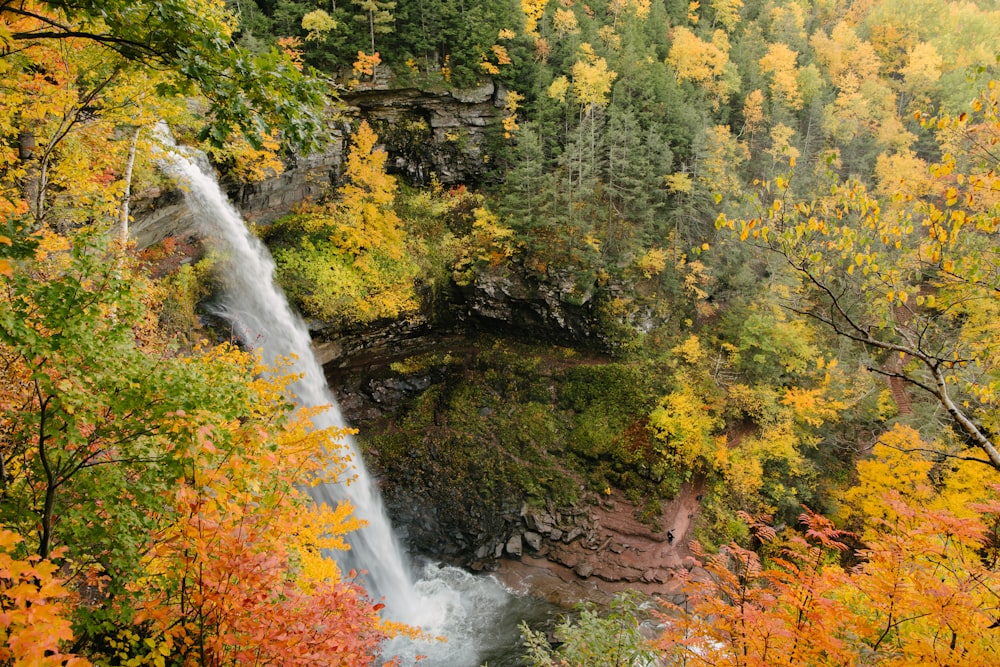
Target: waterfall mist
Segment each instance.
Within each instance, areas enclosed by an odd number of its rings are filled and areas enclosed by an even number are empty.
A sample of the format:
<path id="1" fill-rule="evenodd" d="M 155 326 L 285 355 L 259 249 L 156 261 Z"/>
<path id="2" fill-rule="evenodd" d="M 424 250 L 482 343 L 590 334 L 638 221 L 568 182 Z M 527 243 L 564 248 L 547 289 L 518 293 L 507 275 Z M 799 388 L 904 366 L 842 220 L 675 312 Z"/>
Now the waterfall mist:
<path id="1" fill-rule="evenodd" d="M 392 530 L 377 487 L 352 440 L 347 439 L 355 478 L 351 483 L 326 484 L 307 489 L 315 501 L 333 506 L 345 498 L 354 506 L 354 514 L 368 525 L 348 535 L 351 551 L 330 553 L 345 573 L 352 569 L 368 572 L 360 578 L 373 599 L 383 598 L 386 618 L 422 628 L 430 636 L 445 636 L 446 642 L 393 641 L 385 649 L 386 656 L 398 655 L 406 661 L 419 654 L 427 657 L 421 664 L 429 666 L 474 667 L 482 658 L 507 652 L 518 643 L 517 619 L 534 613 L 531 601 L 515 598 L 491 577 L 474 576 L 456 568 L 430 564 L 422 568 L 418 577 Z M 217 314 L 226 319 L 243 345 L 261 350 L 265 363 L 294 356 L 296 360 L 290 371 L 303 375 L 292 388 L 299 404 L 306 407 L 329 406 L 313 420 L 318 428 L 346 426 L 312 350 L 310 337 L 304 322 L 294 313 L 274 279 L 275 265 L 267 249 L 248 230 L 241 216 L 226 198 L 204 156 L 174 148 L 164 159 L 164 168 L 184 186 L 188 204 L 204 236 L 221 253 L 226 286 L 217 305 Z"/>

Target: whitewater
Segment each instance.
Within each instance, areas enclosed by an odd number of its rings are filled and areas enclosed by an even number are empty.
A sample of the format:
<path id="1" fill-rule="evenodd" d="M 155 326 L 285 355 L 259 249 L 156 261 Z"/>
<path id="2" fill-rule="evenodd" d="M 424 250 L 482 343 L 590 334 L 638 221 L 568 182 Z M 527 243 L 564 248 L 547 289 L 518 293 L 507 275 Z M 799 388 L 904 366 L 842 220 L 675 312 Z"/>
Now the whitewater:
<path id="1" fill-rule="evenodd" d="M 419 627 L 430 637 L 443 637 L 446 641 L 394 640 L 384 648 L 385 657 L 400 656 L 407 665 L 418 655 L 426 656 L 421 664 L 430 667 L 475 667 L 488 657 L 493 665 L 504 664 L 519 643 L 518 619 L 537 612 L 532 601 L 512 594 L 493 577 L 474 575 L 457 568 L 428 562 L 416 570 L 393 531 L 377 487 L 352 438 L 346 438 L 355 477 L 351 483 L 326 484 L 307 488 L 315 502 L 334 506 L 344 498 L 353 504 L 355 515 L 367 524 L 349 536 L 350 551 L 330 553 L 344 573 L 353 569 L 363 573 L 360 580 L 374 600 L 383 599 L 385 618 Z M 303 320 L 293 311 L 274 278 L 275 265 L 267 248 L 249 231 L 242 217 L 228 199 L 202 153 L 172 146 L 164 159 L 164 169 L 179 181 L 200 231 L 219 253 L 225 287 L 212 309 L 226 320 L 244 346 L 261 350 L 264 362 L 295 358 L 291 371 L 302 376 L 292 388 L 299 405 L 326 408 L 313 419 L 317 428 L 346 426 L 322 369 L 312 351 L 310 334 Z"/>

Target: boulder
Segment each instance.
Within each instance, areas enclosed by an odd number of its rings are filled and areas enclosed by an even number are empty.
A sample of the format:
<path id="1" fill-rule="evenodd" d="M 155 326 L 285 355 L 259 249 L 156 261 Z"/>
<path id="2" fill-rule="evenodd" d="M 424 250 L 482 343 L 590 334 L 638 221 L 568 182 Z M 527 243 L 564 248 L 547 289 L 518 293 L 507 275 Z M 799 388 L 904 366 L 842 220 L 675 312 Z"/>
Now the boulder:
<path id="1" fill-rule="evenodd" d="M 530 531 L 526 531 L 523 536 L 525 544 L 533 551 L 537 552 L 541 549 L 542 543 L 542 536 L 536 532 Z"/>
<path id="2" fill-rule="evenodd" d="M 508 539 L 505 546 L 506 554 L 519 558 L 522 556 L 523 551 L 522 538 L 521 534 L 517 533 Z"/>

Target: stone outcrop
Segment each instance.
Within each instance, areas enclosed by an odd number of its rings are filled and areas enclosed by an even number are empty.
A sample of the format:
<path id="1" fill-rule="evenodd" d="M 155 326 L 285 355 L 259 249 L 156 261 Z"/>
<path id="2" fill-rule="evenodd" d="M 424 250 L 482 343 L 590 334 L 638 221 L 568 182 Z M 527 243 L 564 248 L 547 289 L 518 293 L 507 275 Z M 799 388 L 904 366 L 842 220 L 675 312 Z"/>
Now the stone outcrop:
<path id="1" fill-rule="evenodd" d="M 223 186 L 233 203 L 248 219 L 258 223 L 268 223 L 288 213 L 298 204 L 304 201 L 314 200 L 325 194 L 339 181 L 346 152 L 346 127 L 338 127 L 331 132 L 331 140 L 323 151 L 304 157 L 298 156 L 289 160 L 283 173 L 258 183 L 242 184 L 224 180 Z"/>
<path id="2" fill-rule="evenodd" d="M 473 283 L 459 287 L 464 305 L 462 316 L 467 320 L 478 320 L 483 328 L 495 329 L 501 328 L 527 338 L 561 343 L 570 342 L 577 344 L 598 343 L 600 329 L 595 310 L 596 285 L 581 286 L 570 276 L 547 276 L 545 280 L 528 275 L 521 266 L 505 267 L 497 270 L 480 272 Z"/>
<path id="3" fill-rule="evenodd" d="M 529 589 L 546 597 L 553 603 L 568 605 L 585 600 L 598 601 L 627 588 L 674 599 L 681 595 L 681 570 L 690 570 L 694 565 L 687 545 L 692 537 L 693 520 L 699 509 L 700 488 L 685 484 L 678 497 L 663 505 L 662 529 L 653 528 L 636 520 L 636 507 L 619 495 L 595 497 L 575 507 L 555 508 L 550 504 L 543 508 L 522 508 L 519 521 L 513 523 L 505 544 L 522 543 L 524 548 L 517 555 L 507 548 L 504 558 L 497 561 L 496 566 L 502 579 L 513 588 Z"/>
<path id="4" fill-rule="evenodd" d="M 506 101 L 506 91 L 491 80 L 476 89 L 425 91 L 413 88 L 405 89 L 356 91 L 343 96 L 349 115 L 364 118 L 374 124 L 389 157 L 388 165 L 391 173 L 403 175 L 408 181 L 418 184 L 430 183 L 431 173 L 443 184 L 478 184 L 485 178 L 489 161 L 485 146 L 489 129 Z"/>
<path id="5" fill-rule="evenodd" d="M 286 160 L 284 173 L 258 183 L 240 183 L 223 177 L 222 184 L 234 204 L 246 218 L 258 223 L 268 223 L 288 213 L 299 203 L 319 197 L 339 182 L 348 145 L 351 119 L 365 118 L 379 131 L 381 146 L 388 152 L 388 170 L 416 184 L 429 183 L 432 174 L 443 184 L 481 183 L 487 173 L 488 159 L 485 147 L 489 129 L 506 99 L 505 92 L 491 81 L 477 88 L 460 91 L 423 91 L 418 89 L 364 90 L 343 95 L 344 108 L 331 117 L 331 141 L 320 151 L 307 156 L 293 156 Z M 198 232 L 179 192 L 158 190 L 137 195 L 135 203 L 131 233 L 139 248 L 148 247 L 166 237 Z"/>
<path id="6" fill-rule="evenodd" d="M 289 160 L 283 173 L 259 183 L 242 184 L 223 177 L 221 183 L 229 198 L 246 219 L 259 223 L 269 223 L 292 211 L 297 204 L 317 198 L 327 191 L 339 178 L 344 156 L 343 133 L 335 133 L 336 140 L 330 143 L 325 151 L 306 157 L 298 157 Z M 200 231 L 184 200 L 183 192 L 171 189 L 142 193 L 137 198 L 130 233 L 139 248 L 148 247 L 169 236 L 199 235 Z"/>

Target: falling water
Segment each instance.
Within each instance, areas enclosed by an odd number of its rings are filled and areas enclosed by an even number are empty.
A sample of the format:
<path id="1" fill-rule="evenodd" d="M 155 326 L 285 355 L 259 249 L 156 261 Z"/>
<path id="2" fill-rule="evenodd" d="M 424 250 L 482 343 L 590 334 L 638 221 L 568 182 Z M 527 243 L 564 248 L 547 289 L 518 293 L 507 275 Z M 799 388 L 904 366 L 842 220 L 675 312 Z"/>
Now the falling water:
<path id="1" fill-rule="evenodd" d="M 430 666 L 467 667 L 478 665 L 481 658 L 517 644 L 516 616 L 533 614 L 532 605 L 517 600 L 490 577 L 476 577 L 455 568 L 436 565 L 425 565 L 419 579 L 414 576 L 408 559 L 394 535 L 375 482 L 366 469 L 352 441 L 347 442 L 357 478 L 350 484 L 329 484 L 308 488 L 316 502 L 335 506 L 342 498 L 351 501 L 356 515 L 368 525 L 350 535 L 351 551 L 333 554 L 343 570 L 368 571 L 362 580 L 373 598 L 384 598 L 386 618 L 423 628 L 428 635 L 446 637 L 448 642 L 416 645 L 398 639 L 386 651 L 408 659 L 419 653 L 429 657 L 421 664 Z M 218 310 L 246 346 L 261 349 L 265 362 L 295 357 L 294 372 L 303 375 L 293 388 L 300 406 L 329 406 L 313 420 L 317 428 L 344 427 L 344 422 L 311 348 L 309 332 L 300 318 L 294 314 L 274 280 L 275 265 L 266 247 L 247 230 L 240 214 L 232 207 L 202 155 L 187 157 L 175 149 L 165 161 L 165 168 L 184 185 L 188 204 L 205 236 L 217 245 L 224 256 L 227 285 Z"/>

